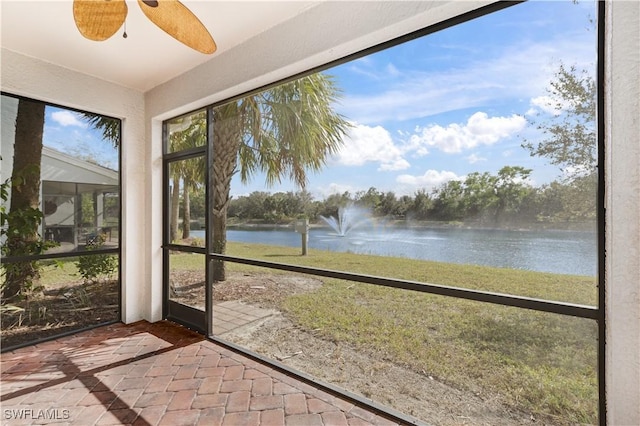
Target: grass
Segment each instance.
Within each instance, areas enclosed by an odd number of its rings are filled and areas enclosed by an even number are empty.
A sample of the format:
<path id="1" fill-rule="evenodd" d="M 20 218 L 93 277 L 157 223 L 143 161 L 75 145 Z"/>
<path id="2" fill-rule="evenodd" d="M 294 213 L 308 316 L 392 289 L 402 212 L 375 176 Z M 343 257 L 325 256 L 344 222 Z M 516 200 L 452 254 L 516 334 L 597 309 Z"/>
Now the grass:
<path id="1" fill-rule="evenodd" d="M 78 280 L 81 278 L 76 264 L 77 258 L 73 258 L 70 260 L 51 262 L 41 262 L 40 267 L 40 275 L 39 284 L 44 286 L 46 288 L 50 288 L 53 286 L 58 286 L 67 284 Z"/>
<path id="2" fill-rule="evenodd" d="M 390 288 L 323 278 L 324 285 L 316 291 L 287 298 L 281 308 L 300 326 L 318 333 L 327 339 L 350 344 L 457 387 L 488 397 L 498 397 L 509 405 L 562 424 L 597 423 L 597 325 L 594 321 Z M 298 249 L 241 243 L 229 243 L 228 254 L 252 258 L 447 285 L 590 305 L 596 305 L 597 291 L 595 278 L 413 260 L 311 250 L 308 256 L 300 256 Z M 245 265 L 226 263 L 230 270 L 256 269 Z"/>
<path id="3" fill-rule="evenodd" d="M 545 417 L 558 424 L 597 423 L 597 326 L 594 321 L 390 288 L 320 277 L 325 284 L 315 291 L 285 298 L 280 307 L 296 324 L 327 339 L 350 345 L 462 389 L 468 390 L 487 398 L 498 398 L 512 407 L 532 413 L 536 417 Z M 229 242 L 227 254 L 271 261 L 396 278 L 589 305 L 597 304 L 597 290 L 595 277 L 561 275 L 496 268 L 314 250 L 302 257 L 298 248 Z M 58 267 L 48 266 L 43 271 L 41 281 L 46 287 L 78 279 L 75 263 L 67 262 Z M 203 271 L 205 256 L 192 254 L 171 254 L 171 269 Z M 265 272 L 263 268 L 227 262 L 228 270 Z M 272 270 L 273 275 L 287 272 Z"/>
<path id="4" fill-rule="evenodd" d="M 319 250 L 309 250 L 307 256 L 301 256 L 298 248 L 241 243 L 228 243 L 227 253 L 231 255 L 289 264 L 306 266 L 394 278 L 494 292 L 594 306 L 597 302 L 597 283 L 595 277 L 566 275 L 516 270 L 511 269 L 416 260 L 410 259 L 334 252 Z M 247 268 L 237 264 L 227 263 L 228 268 Z M 203 261 L 199 256 L 194 256 L 199 260 L 201 265 Z"/>

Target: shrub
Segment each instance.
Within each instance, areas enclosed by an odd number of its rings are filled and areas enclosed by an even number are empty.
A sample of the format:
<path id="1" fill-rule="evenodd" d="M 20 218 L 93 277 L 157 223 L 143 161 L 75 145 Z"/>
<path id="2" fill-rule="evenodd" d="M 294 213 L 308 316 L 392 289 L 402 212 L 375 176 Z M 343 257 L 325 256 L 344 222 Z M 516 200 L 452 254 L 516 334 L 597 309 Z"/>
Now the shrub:
<path id="1" fill-rule="evenodd" d="M 96 255 L 90 255 L 80 256 L 76 264 L 79 272 L 83 279 L 87 282 L 112 275 L 117 270 L 117 259 L 113 255 L 105 254 L 100 254 Z M 103 234 L 98 234 L 92 243 L 86 246 L 87 251 L 97 250 L 104 245 L 105 238 Z"/>

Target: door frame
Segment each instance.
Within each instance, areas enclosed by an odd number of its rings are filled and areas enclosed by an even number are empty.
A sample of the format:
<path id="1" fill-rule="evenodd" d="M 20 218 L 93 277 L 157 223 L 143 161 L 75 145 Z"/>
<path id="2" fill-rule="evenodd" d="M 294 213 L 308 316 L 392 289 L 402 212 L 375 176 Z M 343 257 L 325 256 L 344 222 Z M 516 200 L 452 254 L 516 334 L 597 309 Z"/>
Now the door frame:
<path id="1" fill-rule="evenodd" d="M 210 234 L 211 213 L 205 214 L 205 248 L 174 244 L 170 240 L 171 193 L 170 188 L 170 165 L 176 162 L 193 158 L 204 157 L 205 163 L 205 206 L 209 205 L 211 187 L 211 165 L 212 145 L 211 106 L 206 111 L 206 140 L 204 145 L 198 147 L 176 152 L 168 152 L 168 142 L 169 134 L 167 121 L 163 122 L 162 138 L 163 142 L 163 197 L 162 204 L 163 242 L 162 246 L 163 254 L 163 295 L 162 299 L 163 313 L 162 318 L 177 323 L 207 336 L 212 336 L 213 313 L 211 273 L 211 262 L 208 255 L 212 238 Z M 204 255 L 205 259 L 204 267 L 205 271 L 205 311 L 171 300 L 170 275 L 170 252 L 196 253 Z M 181 116 L 183 117 L 191 115 L 199 111 L 195 111 Z"/>

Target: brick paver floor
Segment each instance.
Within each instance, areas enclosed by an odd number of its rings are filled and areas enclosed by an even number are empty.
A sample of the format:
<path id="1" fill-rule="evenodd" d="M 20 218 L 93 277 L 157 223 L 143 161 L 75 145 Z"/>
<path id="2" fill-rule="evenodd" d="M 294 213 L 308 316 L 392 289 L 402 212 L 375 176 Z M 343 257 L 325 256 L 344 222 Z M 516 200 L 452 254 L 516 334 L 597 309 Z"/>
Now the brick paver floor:
<path id="1" fill-rule="evenodd" d="M 2 425 L 52 424 L 91 425 L 231 425 L 235 426 L 248 425 L 387 425 L 398 424 L 358 404 L 324 391 L 210 341 L 198 334 L 169 322 L 150 323 L 142 321 L 131 325 L 118 324 L 102 327 L 55 340 L 5 353 L 0 356 Z"/>

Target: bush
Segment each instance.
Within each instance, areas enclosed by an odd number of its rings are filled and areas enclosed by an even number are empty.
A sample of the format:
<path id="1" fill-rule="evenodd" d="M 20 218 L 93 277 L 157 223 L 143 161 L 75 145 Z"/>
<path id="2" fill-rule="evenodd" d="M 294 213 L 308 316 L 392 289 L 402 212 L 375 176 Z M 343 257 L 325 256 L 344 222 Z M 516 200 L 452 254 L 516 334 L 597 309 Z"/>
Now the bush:
<path id="1" fill-rule="evenodd" d="M 90 255 L 80 256 L 76 264 L 80 274 L 86 282 L 99 279 L 101 277 L 107 277 L 113 274 L 117 268 L 117 260 L 115 256 L 106 254 L 101 254 L 97 255 Z M 105 238 L 103 234 L 99 234 L 93 241 L 93 243 L 86 246 L 87 251 L 97 250 L 104 245 Z"/>

